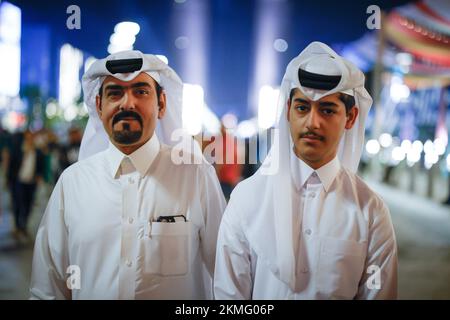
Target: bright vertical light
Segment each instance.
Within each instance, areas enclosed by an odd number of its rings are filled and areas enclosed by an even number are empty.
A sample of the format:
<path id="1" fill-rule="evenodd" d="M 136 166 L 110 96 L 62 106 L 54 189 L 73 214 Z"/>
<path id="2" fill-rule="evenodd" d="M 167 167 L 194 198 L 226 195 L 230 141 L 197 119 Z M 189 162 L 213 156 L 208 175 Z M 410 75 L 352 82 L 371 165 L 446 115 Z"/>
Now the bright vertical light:
<path id="1" fill-rule="evenodd" d="M 0 39 L 4 42 L 8 43 L 15 44 L 19 43 L 21 38 L 21 9 L 13 4 L 7 2 L 3 2 L 0 6 Z"/>
<path id="2" fill-rule="evenodd" d="M 134 22 L 126 21 L 124 22 L 117 23 L 114 29 L 114 33 L 110 37 L 110 43 L 107 50 L 111 54 L 122 51 L 128 50 L 132 50 L 134 44 L 136 40 L 136 35 L 140 32 L 140 25 Z"/>
<path id="3" fill-rule="evenodd" d="M 77 101 L 81 93 L 81 85 L 79 77 L 79 73 L 80 69 L 83 65 L 83 55 L 81 51 L 68 44 L 64 44 L 61 48 L 60 53 L 60 61 L 59 84 L 59 105 L 64 109 Z"/>
<path id="4" fill-rule="evenodd" d="M 204 92 L 202 87 L 198 85 L 188 84 L 183 84 L 183 108 L 182 112 L 183 126 L 187 131 L 190 135 L 196 135 L 200 133 L 202 128 L 203 119 L 204 103 Z"/>
<path id="5" fill-rule="evenodd" d="M 128 47 L 133 45 L 136 39 L 134 35 L 123 33 L 113 33 L 110 37 L 110 43 L 115 46 L 119 47 L 121 46 Z"/>
<path id="6" fill-rule="evenodd" d="M 21 9 L 7 2 L 0 3 L 0 88 L 0 94 L 13 97 L 18 95 L 20 87 L 20 49 L 21 27 Z"/>
<path id="7" fill-rule="evenodd" d="M 275 89 L 267 85 L 265 85 L 259 90 L 258 113 L 258 126 L 264 130 L 274 126 L 277 116 L 277 104 L 279 93 L 279 89 Z"/>
<path id="8" fill-rule="evenodd" d="M 133 46 L 118 46 L 111 44 L 109 44 L 107 49 L 108 53 L 113 54 L 122 51 L 132 50 L 133 48 Z"/>
<path id="9" fill-rule="evenodd" d="M 125 21 L 117 24 L 116 25 L 114 29 L 114 32 L 118 34 L 125 34 L 133 36 L 136 36 L 140 31 L 140 27 L 137 23 L 129 21 Z"/>
<path id="10" fill-rule="evenodd" d="M 260 105 L 260 99 L 261 89 L 264 85 L 269 84 L 277 83 L 279 74 L 282 73 L 280 66 L 282 55 L 279 54 L 277 50 L 285 50 L 288 46 L 287 42 L 283 39 L 279 38 L 283 33 L 282 28 L 283 23 L 279 23 L 289 14 L 287 11 L 288 6 L 283 5 L 280 1 L 256 1 L 255 10 L 254 21 L 255 19 L 254 56 L 250 58 L 253 62 L 253 71 L 249 93 L 249 107 L 252 114 L 258 116 L 258 127 L 270 127 L 270 123 L 265 123 L 265 115 L 261 120 Z"/>
<path id="11" fill-rule="evenodd" d="M 207 105 L 205 103 L 203 113 L 203 126 L 208 134 L 210 134 L 214 135 L 219 133 L 221 128 L 221 123 L 219 119 L 215 113 L 209 109 Z"/>

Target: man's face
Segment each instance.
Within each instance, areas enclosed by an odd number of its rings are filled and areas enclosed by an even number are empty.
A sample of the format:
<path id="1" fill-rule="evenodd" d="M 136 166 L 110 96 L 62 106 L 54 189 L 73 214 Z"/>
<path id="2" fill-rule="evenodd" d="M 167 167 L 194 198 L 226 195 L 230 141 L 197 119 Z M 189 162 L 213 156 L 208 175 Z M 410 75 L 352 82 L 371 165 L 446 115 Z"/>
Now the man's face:
<path id="1" fill-rule="evenodd" d="M 319 168 L 333 159 L 336 155 L 340 141 L 345 129 L 352 129 L 358 113 L 358 109 L 354 106 L 347 114 L 344 103 L 339 99 L 339 93 L 332 94 L 324 97 L 316 101 L 309 100 L 299 89 L 296 89 L 291 101 L 288 101 L 288 111 L 287 115 L 290 127 L 291 136 L 294 143 L 294 147 L 296 155 L 311 167 L 315 169 Z"/>
<path id="2" fill-rule="evenodd" d="M 155 131 L 157 119 L 161 119 L 165 113 L 166 100 L 163 92 L 158 99 L 155 80 L 145 73 L 141 73 L 135 78 L 128 82 L 120 80 L 111 76 L 106 77 L 103 83 L 102 90 L 102 95 L 96 97 L 97 112 L 113 144 L 117 146 L 119 149 L 128 154 L 137 149 L 150 139 Z"/>

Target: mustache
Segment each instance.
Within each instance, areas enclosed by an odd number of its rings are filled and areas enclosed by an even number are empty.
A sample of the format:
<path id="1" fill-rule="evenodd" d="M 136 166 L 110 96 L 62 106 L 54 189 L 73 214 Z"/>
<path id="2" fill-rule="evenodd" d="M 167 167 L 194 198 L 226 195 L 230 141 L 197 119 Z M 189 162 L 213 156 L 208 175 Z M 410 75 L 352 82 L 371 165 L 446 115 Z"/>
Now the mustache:
<path id="1" fill-rule="evenodd" d="M 113 126 L 119 121 L 128 118 L 132 118 L 138 121 L 142 128 L 143 123 L 142 118 L 139 114 L 133 111 L 129 111 L 127 110 L 125 111 L 121 111 L 121 112 L 116 114 L 113 118 L 112 124 Z"/>
<path id="2" fill-rule="evenodd" d="M 316 132 L 310 131 L 306 131 L 308 132 L 302 133 L 300 134 L 300 138 L 309 137 L 315 138 L 322 141 L 325 140 L 325 137 L 322 136 L 315 133 Z"/>

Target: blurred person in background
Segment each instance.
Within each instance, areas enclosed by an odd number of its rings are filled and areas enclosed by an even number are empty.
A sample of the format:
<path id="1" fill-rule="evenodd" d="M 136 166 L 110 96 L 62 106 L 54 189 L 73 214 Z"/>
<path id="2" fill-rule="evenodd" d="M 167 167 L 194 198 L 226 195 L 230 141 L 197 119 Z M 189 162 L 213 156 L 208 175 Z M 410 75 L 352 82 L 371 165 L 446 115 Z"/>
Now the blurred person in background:
<path id="1" fill-rule="evenodd" d="M 60 151 L 60 159 L 59 159 L 61 171 L 65 170 L 68 167 L 73 164 L 78 160 L 81 143 L 82 137 L 82 133 L 80 129 L 76 127 L 71 127 L 68 131 L 68 140 L 67 144 L 61 146 Z"/>
<path id="2" fill-rule="evenodd" d="M 236 138 L 231 131 L 227 131 L 223 123 L 221 127 L 220 135 L 216 137 L 217 141 L 215 141 L 216 145 L 215 154 L 216 154 L 215 161 L 215 167 L 225 198 L 228 200 L 233 189 L 240 180 L 242 171 L 242 164 L 238 164 L 238 148 Z"/>
<path id="3" fill-rule="evenodd" d="M 30 236 L 27 229 L 28 219 L 32 209 L 35 194 L 38 183 L 42 181 L 44 173 L 44 155 L 41 150 L 36 147 L 33 134 L 29 129 L 24 132 L 18 132 L 13 134 L 8 148 L 7 162 L 5 166 L 7 174 L 7 182 L 10 192 L 15 224 L 15 228 L 13 234 L 18 240 L 30 240 Z"/>
<path id="4" fill-rule="evenodd" d="M 0 224 L 1 222 L 2 213 L 3 207 L 3 198 L 4 192 L 3 193 L 4 188 L 6 192 L 7 187 L 6 172 L 6 164 L 9 160 L 7 159 L 9 155 L 8 150 L 8 144 L 10 139 L 10 135 L 7 131 L 3 129 L 3 128 L 0 122 Z"/>

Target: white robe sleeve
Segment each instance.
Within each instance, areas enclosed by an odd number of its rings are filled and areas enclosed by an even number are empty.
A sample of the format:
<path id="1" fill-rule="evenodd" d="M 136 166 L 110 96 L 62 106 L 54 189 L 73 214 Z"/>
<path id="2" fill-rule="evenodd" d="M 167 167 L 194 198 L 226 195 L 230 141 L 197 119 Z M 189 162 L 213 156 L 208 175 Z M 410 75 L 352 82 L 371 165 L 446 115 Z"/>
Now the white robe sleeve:
<path id="1" fill-rule="evenodd" d="M 383 203 L 381 209 L 377 209 L 372 222 L 369 226 L 368 253 L 365 264 L 365 269 L 359 287 L 356 299 L 397 299 L 397 269 L 398 265 L 397 254 L 397 246 L 392 222 L 390 216 L 389 210 Z"/>
<path id="2" fill-rule="evenodd" d="M 250 300 L 252 297 L 252 289 L 253 287 L 251 267 L 251 251 L 247 240 L 242 229 L 242 224 L 239 218 L 239 213 L 234 207 L 233 197 L 231 197 L 230 202 L 224 214 L 220 227 L 217 245 L 216 262 L 214 284 L 215 299 L 229 299 Z"/>
<path id="3" fill-rule="evenodd" d="M 35 242 L 32 266 L 32 272 L 30 290 L 30 299 L 71 299 L 71 293 L 66 284 L 66 271 L 69 264 L 68 251 L 68 234 L 64 217 L 64 208 L 62 178 L 62 174 L 55 187 L 49 200 L 46 210 L 39 227 Z"/>
<path id="4" fill-rule="evenodd" d="M 202 203 L 204 215 L 204 227 L 200 229 L 201 250 L 204 263 L 211 277 L 213 277 L 216 251 L 217 237 L 221 219 L 226 206 L 226 202 L 214 168 L 210 165 L 208 165 L 204 179 L 203 190 L 201 191 Z"/>

